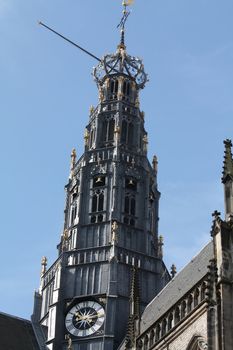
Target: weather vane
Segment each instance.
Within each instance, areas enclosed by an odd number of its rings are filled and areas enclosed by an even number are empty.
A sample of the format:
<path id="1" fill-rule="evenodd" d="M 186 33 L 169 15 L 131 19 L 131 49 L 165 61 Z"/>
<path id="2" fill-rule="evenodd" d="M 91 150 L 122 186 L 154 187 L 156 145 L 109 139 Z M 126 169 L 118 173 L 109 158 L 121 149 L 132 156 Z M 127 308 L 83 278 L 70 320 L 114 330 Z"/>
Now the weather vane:
<path id="1" fill-rule="evenodd" d="M 132 5 L 134 1 L 135 0 L 127 0 L 129 1 L 124 1 L 122 2 L 122 6 L 124 7 L 123 11 L 123 15 L 120 22 L 117 27 L 117 28 L 121 27 L 120 28 L 124 29 L 125 25 L 126 22 L 129 15 L 130 15 L 130 11 L 127 11 L 127 6 Z"/>

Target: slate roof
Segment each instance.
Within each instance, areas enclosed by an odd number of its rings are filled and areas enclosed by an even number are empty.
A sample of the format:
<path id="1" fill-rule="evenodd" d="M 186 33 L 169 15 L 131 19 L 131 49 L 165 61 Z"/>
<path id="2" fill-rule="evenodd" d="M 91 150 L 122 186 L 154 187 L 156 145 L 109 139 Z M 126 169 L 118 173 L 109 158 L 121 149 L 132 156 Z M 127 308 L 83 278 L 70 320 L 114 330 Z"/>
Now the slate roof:
<path id="1" fill-rule="evenodd" d="M 5 350 L 3 349 L 10 350 L 39 350 L 33 329 L 30 321 L 3 313 L 0 313 L 0 349 Z"/>
<path id="2" fill-rule="evenodd" d="M 202 249 L 198 255 L 197 255 L 174 277 L 154 299 L 148 304 L 144 311 L 142 315 L 141 324 L 141 334 L 164 314 L 180 299 L 207 274 L 208 270 L 209 260 L 213 259 L 214 255 L 213 248 L 213 242 L 211 241 Z"/>

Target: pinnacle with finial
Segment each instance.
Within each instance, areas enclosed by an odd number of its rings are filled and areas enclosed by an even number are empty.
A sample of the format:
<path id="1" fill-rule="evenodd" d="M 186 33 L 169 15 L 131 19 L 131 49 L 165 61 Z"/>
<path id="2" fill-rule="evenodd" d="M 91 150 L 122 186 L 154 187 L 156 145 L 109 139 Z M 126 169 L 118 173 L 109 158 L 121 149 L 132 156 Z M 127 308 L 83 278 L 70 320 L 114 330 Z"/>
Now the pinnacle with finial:
<path id="1" fill-rule="evenodd" d="M 233 179 L 233 161 L 231 149 L 232 145 L 232 141 L 229 139 L 225 139 L 227 140 L 224 140 L 225 149 L 223 169 L 222 175 L 223 174 L 222 178 L 222 182 L 225 183 L 229 177 L 232 181 Z"/>
<path id="2" fill-rule="evenodd" d="M 176 266 L 173 264 L 172 263 L 171 270 L 171 274 L 172 278 L 174 278 L 177 272 Z"/>
<path id="3" fill-rule="evenodd" d="M 44 256 L 43 255 L 41 262 L 41 276 L 43 276 L 46 271 L 47 267 L 47 258 Z"/>

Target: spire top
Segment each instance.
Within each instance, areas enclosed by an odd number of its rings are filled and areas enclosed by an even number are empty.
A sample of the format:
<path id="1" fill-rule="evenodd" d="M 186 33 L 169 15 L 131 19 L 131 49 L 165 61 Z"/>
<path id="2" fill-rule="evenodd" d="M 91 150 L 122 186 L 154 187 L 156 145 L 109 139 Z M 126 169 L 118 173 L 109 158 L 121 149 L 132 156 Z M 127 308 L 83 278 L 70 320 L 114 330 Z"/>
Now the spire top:
<path id="1" fill-rule="evenodd" d="M 222 174 L 223 174 L 222 178 L 222 182 L 225 183 L 229 177 L 233 180 L 233 161 L 231 149 L 232 145 L 232 141 L 230 139 L 226 139 L 225 141 L 224 139 L 225 150 L 224 159 L 223 170 Z"/>
<path id="2" fill-rule="evenodd" d="M 117 27 L 117 28 L 121 28 L 121 39 L 120 43 L 118 47 L 120 49 L 124 49 L 126 48 L 125 43 L 125 24 L 127 20 L 129 15 L 130 15 L 130 11 L 127 10 L 127 7 L 133 4 L 134 0 L 123 0 L 122 4 L 123 8 L 123 15 L 120 22 Z"/>

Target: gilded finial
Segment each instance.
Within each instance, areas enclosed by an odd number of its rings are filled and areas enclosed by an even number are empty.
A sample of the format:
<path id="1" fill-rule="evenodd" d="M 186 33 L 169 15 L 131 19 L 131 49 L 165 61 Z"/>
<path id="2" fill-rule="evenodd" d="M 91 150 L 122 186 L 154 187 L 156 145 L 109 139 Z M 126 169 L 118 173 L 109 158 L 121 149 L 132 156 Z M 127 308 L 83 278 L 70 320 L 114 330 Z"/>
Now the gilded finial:
<path id="1" fill-rule="evenodd" d="M 95 109 L 93 105 L 91 105 L 89 109 L 90 116 L 94 111 Z"/>
<path id="2" fill-rule="evenodd" d="M 84 137 L 85 145 L 86 147 L 88 145 L 89 135 L 89 133 L 87 129 L 85 129 Z"/>
<path id="3" fill-rule="evenodd" d="M 172 278 L 174 278 L 177 272 L 176 266 L 173 264 L 172 263 L 171 270 L 171 274 Z"/>
<path id="4" fill-rule="evenodd" d="M 70 179 L 72 179 L 74 174 L 74 170 L 76 161 L 76 152 L 75 148 L 73 148 L 71 153 L 71 157 L 70 170 Z"/>
<path id="5" fill-rule="evenodd" d="M 116 243 L 117 241 L 118 225 L 116 221 L 113 221 L 112 226 L 112 237 L 111 241 L 112 243 Z"/>
<path id="6" fill-rule="evenodd" d="M 42 277 L 45 273 L 47 269 L 47 259 L 44 255 L 41 260 L 41 275 Z"/>
<path id="7" fill-rule="evenodd" d="M 143 149 L 146 153 L 148 148 L 148 142 L 149 144 L 148 139 L 148 137 L 146 133 L 143 137 Z"/>

